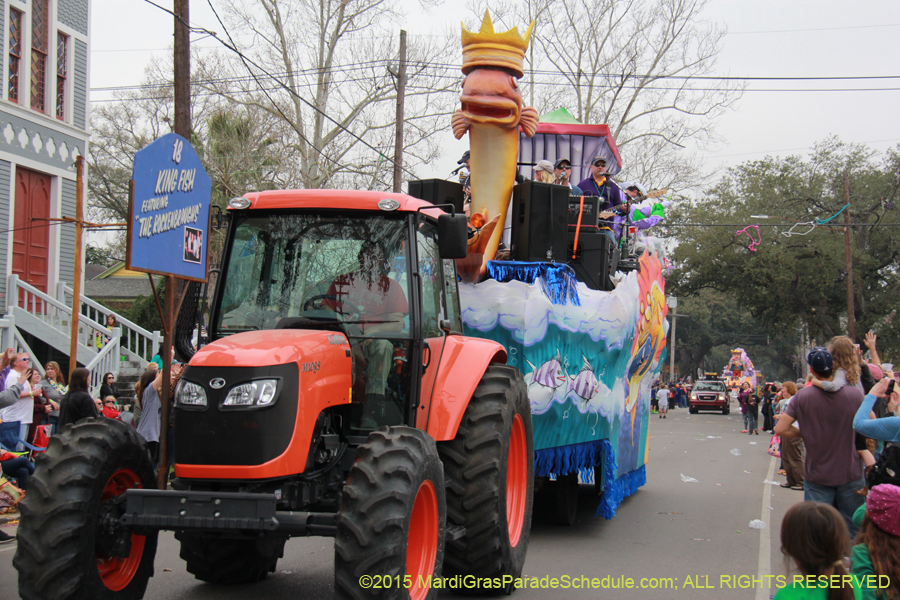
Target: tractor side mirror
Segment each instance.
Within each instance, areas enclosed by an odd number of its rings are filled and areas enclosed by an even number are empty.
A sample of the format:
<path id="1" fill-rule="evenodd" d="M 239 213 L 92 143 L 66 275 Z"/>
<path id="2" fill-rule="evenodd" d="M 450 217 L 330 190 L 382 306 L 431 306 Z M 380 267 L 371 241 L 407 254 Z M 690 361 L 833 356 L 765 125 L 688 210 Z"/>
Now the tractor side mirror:
<path id="1" fill-rule="evenodd" d="M 438 218 L 438 246 L 440 257 L 446 259 L 456 259 L 465 258 L 467 254 L 467 219 L 464 214 L 441 214 Z"/>

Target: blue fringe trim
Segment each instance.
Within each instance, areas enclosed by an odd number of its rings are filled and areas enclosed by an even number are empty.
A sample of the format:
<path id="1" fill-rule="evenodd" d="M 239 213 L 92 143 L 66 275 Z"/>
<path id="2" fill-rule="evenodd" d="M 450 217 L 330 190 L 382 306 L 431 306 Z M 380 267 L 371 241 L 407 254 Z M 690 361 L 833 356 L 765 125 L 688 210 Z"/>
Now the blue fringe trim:
<path id="1" fill-rule="evenodd" d="M 558 447 L 535 450 L 535 476 L 548 477 L 552 475 L 563 475 L 575 472 L 579 473 L 583 482 L 594 483 L 594 467 L 603 466 L 603 490 L 596 514 L 608 520 L 615 516 L 615 510 L 625 498 L 633 494 L 646 483 L 646 470 L 644 465 L 617 478 L 617 461 L 611 444 L 607 439 Z"/>
<path id="2" fill-rule="evenodd" d="M 642 464 L 639 468 L 624 475 L 614 480 L 612 484 L 605 487 L 603 491 L 596 515 L 599 515 L 608 520 L 615 516 L 615 510 L 621 503 L 623 499 L 633 494 L 642 486 L 646 484 L 646 466 Z M 607 463 L 604 470 L 604 477 L 608 475 L 610 470 Z M 615 472 L 615 465 L 611 470 L 614 477 Z M 607 479 L 608 482 L 613 479 Z"/>
<path id="3" fill-rule="evenodd" d="M 503 283 L 515 280 L 528 284 L 534 284 L 539 279 L 542 291 L 553 304 L 566 305 L 570 303 L 575 306 L 580 306 L 580 300 L 577 289 L 577 281 L 573 270 L 568 265 L 555 263 L 506 261 L 488 261 L 487 272 L 489 277 L 499 282 Z"/>
<path id="4" fill-rule="evenodd" d="M 603 466 L 603 490 L 595 516 L 601 516 L 608 520 L 614 517 L 616 509 L 625 498 L 633 494 L 646 483 L 646 469 L 644 465 L 617 478 L 617 462 L 612 445 L 608 440 L 595 441 L 537 450 L 535 452 L 535 476 L 548 477 L 552 475 L 558 476 L 578 472 L 583 482 L 590 483 L 594 481 L 594 467 Z"/>
<path id="5" fill-rule="evenodd" d="M 583 481 L 593 482 L 593 467 L 603 465 L 604 445 L 611 449 L 609 442 L 602 440 L 557 447 L 535 450 L 535 476 L 548 477 L 552 475 L 564 475 L 579 471 Z"/>

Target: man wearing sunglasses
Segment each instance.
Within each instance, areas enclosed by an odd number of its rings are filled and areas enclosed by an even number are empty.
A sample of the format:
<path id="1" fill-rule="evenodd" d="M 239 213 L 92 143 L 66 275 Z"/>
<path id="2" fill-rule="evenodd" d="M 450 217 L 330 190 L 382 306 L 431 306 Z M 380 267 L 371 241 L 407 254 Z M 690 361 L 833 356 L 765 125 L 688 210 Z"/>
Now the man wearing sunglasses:
<path id="1" fill-rule="evenodd" d="M 568 159 L 563 158 L 557 161 L 554 170 L 557 184 L 567 186 L 569 187 L 571 191 L 570 195 L 575 196 L 580 196 L 584 195 L 581 188 L 572 184 L 570 180 L 572 171 L 571 164 Z"/>
<path id="2" fill-rule="evenodd" d="M 585 196 L 599 196 L 601 200 L 599 209 L 601 213 L 609 211 L 622 215 L 627 209 L 626 200 L 624 194 L 620 188 L 612 182 L 606 168 L 607 162 L 603 156 L 596 156 L 592 162 L 590 168 L 591 176 L 578 183 Z M 599 219 L 598 224 L 600 231 L 609 237 L 615 247 L 617 239 L 616 229 L 620 226 L 614 222 L 613 217 Z"/>
<path id="3" fill-rule="evenodd" d="M 0 442 L 9 451 L 21 451 L 25 448 L 18 441 L 26 439 L 28 428 L 32 421 L 34 406 L 34 395 L 38 394 L 40 390 L 31 390 L 29 386 L 19 392 L 19 400 L 15 403 L 0 411 Z M 5 389 L 11 388 L 31 366 L 31 360 L 28 353 L 19 353 L 12 356 L 9 363 L 10 371 L 6 377 Z"/>

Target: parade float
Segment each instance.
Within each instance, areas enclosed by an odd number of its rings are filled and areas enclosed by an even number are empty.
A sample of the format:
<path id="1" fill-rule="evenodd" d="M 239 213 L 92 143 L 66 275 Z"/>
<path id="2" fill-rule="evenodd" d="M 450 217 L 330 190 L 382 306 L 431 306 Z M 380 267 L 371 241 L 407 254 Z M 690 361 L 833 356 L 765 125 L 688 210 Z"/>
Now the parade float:
<path id="1" fill-rule="evenodd" d="M 498 341 L 507 349 L 508 363 L 524 372 L 534 423 L 535 475 L 553 480 L 564 521 L 572 522 L 579 481 L 596 483 L 602 491 L 597 513 L 611 519 L 619 503 L 646 482 L 651 383 L 658 378 L 668 328 L 663 270 L 658 253 L 645 249 L 628 273 L 619 273 L 611 292 L 587 286 L 569 265 L 558 262 L 494 260 L 513 192 L 513 184 L 518 160 L 568 158 L 578 174 L 584 172 L 595 156 L 607 157 L 611 175 L 621 170 L 621 159 L 607 126 L 538 122 L 534 109 L 524 107 L 514 79 L 522 77 L 522 62 L 532 27 L 522 37 L 516 29 L 496 34 L 487 11 L 478 34 L 463 29 L 463 90 L 460 109 L 453 115 L 452 126 L 457 139 L 468 133 L 471 153 L 472 231 L 467 259 L 458 261 L 462 315 L 466 334 Z"/>
<path id="2" fill-rule="evenodd" d="M 744 382 L 749 383 L 752 389 L 757 388 L 757 374 L 752 362 L 746 352 L 743 348 L 737 348 L 731 351 L 731 358 L 728 364 L 723 371 L 723 377 L 726 382 L 726 386 L 730 388 L 739 388 Z"/>

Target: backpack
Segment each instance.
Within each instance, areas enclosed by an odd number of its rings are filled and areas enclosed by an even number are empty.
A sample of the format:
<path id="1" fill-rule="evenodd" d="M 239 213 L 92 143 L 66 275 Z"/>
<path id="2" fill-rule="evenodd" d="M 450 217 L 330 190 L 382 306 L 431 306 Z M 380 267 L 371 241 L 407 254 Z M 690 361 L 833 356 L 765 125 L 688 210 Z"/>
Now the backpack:
<path id="1" fill-rule="evenodd" d="M 878 460 L 866 477 L 869 489 L 880 484 L 891 484 L 896 486 L 900 486 L 900 445 L 896 444 L 886 444 Z"/>

